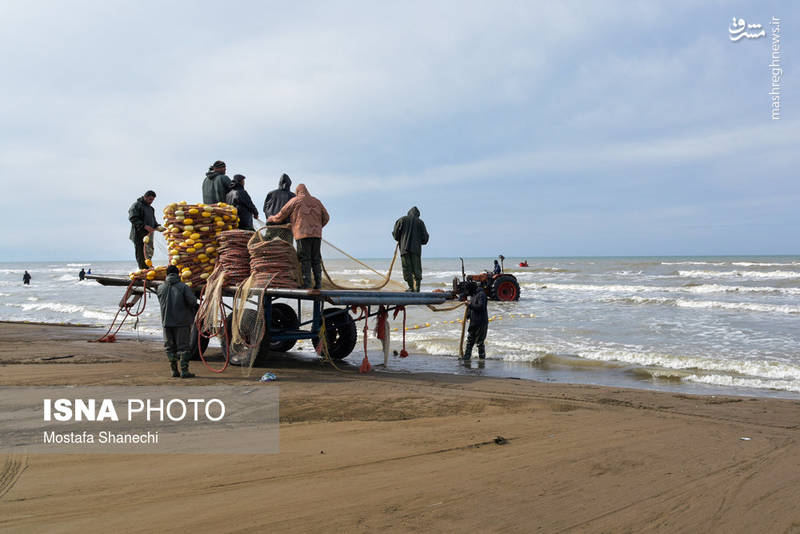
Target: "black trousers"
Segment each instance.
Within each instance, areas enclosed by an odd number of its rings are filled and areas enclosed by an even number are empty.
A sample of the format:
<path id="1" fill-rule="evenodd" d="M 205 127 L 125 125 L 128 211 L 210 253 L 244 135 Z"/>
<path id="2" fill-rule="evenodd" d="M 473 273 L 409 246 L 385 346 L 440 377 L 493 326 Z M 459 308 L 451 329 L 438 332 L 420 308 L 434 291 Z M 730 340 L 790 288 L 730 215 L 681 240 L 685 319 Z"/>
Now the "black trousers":
<path id="1" fill-rule="evenodd" d="M 190 351 L 189 341 L 190 341 L 191 326 L 182 326 L 178 327 L 163 327 L 164 342 L 165 352 L 169 354 L 177 354 Z"/>
<path id="2" fill-rule="evenodd" d="M 470 323 L 468 330 L 467 342 L 464 354 L 464 358 L 467 359 L 471 358 L 472 349 L 474 345 L 477 345 L 479 356 L 481 359 L 485 358 L 485 341 L 488 330 L 488 323 L 478 324 L 474 325 Z"/>
<path id="3" fill-rule="evenodd" d="M 311 287 L 311 270 L 313 269 L 315 280 L 314 287 L 318 289 L 321 285 L 322 280 L 321 271 L 322 262 L 320 249 L 321 245 L 321 238 L 310 237 L 297 240 L 297 253 L 300 264 L 303 277 L 304 287 Z"/>
<path id="4" fill-rule="evenodd" d="M 136 232 L 133 243 L 135 248 L 135 255 L 138 266 L 141 269 L 146 269 L 147 267 L 145 260 L 144 245 L 143 241 L 144 237 L 149 234 L 145 231 L 141 232 Z"/>

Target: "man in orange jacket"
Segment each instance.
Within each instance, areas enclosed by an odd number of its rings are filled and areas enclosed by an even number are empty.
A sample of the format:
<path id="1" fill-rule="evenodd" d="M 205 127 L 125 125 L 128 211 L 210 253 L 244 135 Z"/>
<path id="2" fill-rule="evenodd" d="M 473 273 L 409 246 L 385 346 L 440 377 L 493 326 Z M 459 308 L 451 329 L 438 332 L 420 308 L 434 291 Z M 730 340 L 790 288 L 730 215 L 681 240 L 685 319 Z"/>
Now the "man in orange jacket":
<path id="1" fill-rule="evenodd" d="M 289 218 L 292 226 L 293 236 L 297 243 L 297 254 L 300 262 L 303 279 L 303 288 L 311 288 L 311 276 L 312 268 L 314 275 L 314 289 L 320 289 L 322 278 L 322 263 L 320 249 L 321 244 L 322 228 L 329 222 L 329 215 L 324 206 L 318 199 L 310 195 L 307 188 L 304 184 L 298 184 L 295 191 L 296 195 L 282 208 L 278 214 L 270 216 L 266 221 L 272 223 L 280 223 Z"/>

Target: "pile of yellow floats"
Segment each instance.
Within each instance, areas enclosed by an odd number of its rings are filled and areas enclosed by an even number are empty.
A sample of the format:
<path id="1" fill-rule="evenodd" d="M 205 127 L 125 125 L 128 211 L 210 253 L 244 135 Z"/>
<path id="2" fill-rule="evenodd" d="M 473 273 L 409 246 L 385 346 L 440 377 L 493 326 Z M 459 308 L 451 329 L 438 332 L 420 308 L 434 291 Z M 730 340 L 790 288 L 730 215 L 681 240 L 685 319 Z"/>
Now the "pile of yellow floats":
<path id="1" fill-rule="evenodd" d="M 237 228 L 239 220 L 236 208 L 223 203 L 210 205 L 200 204 L 189 204 L 182 201 L 167 206 L 164 210 L 165 224 L 166 230 L 164 235 L 167 242 L 170 264 L 178 267 L 182 281 L 195 288 L 203 286 L 213 270 L 218 254 L 218 242 L 217 237 L 221 232 Z M 149 268 L 135 272 L 130 275 L 130 279 L 164 280 L 166 276 L 166 266 L 153 267 L 148 263 Z"/>

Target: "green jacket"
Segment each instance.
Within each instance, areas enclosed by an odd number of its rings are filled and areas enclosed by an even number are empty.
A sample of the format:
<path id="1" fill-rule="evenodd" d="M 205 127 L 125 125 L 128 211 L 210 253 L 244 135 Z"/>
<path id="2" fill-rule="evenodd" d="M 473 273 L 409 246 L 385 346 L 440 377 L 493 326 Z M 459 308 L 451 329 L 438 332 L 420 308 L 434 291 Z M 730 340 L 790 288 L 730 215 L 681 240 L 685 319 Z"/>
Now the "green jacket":
<path id="1" fill-rule="evenodd" d="M 149 226 L 153 228 L 160 226 L 155 217 L 155 212 L 152 206 L 147 204 L 143 197 L 139 197 L 130 207 L 128 213 L 128 218 L 131 223 L 131 229 L 129 237 L 132 241 L 136 241 L 136 234 L 142 235 L 146 234 L 145 225 Z"/>
<path id="2" fill-rule="evenodd" d="M 227 193 L 233 188 L 233 181 L 226 175 L 212 170 L 207 173 L 202 186 L 203 204 L 214 204 L 220 202 L 225 202 Z"/>
<path id="3" fill-rule="evenodd" d="M 421 246 L 428 243 L 429 236 L 424 223 L 419 217 L 420 213 L 417 207 L 412 207 L 406 216 L 399 218 L 396 222 L 392 234 L 395 240 L 398 241 L 401 255 L 411 253 L 421 256 Z"/>
<path id="4" fill-rule="evenodd" d="M 178 327 L 191 326 L 194 320 L 197 304 L 197 300 L 193 292 L 185 283 L 181 282 L 178 275 L 173 273 L 168 275 L 165 281 L 158 287 L 157 292 L 159 302 L 161 310 L 162 324 L 163 327 Z"/>

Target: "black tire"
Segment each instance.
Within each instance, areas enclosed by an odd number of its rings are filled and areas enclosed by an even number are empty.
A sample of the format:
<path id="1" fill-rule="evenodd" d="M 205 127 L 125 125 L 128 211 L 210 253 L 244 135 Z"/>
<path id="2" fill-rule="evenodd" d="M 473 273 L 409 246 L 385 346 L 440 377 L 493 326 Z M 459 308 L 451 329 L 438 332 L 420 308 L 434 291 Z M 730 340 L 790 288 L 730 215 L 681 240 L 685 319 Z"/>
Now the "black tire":
<path id="1" fill-rule="evenodd" d="M 292 307 L 284 303 L 272 303 L 272 314 L 270 332 L 275 332 L 287 330 L 296 330 L 299 326 L 299 320 L 295 311 Z M 288 352 L 295 344 L 297 339 L 289 339 L 291 340 L 269 341 L 269 350 L 276 352 Z"/>
<path id="2" fill-rule="evenodd" d="M 200 353 L 198 349 L 198 331 L 196 326 L 193 322 L 191 329 L 190 338 L 190 344 L 191 360 L 200 360 Z M 200 343 L 204 356 L 207 349 L 209 342 L 209 337 L 201 337 Z"/>
<path id="3" fill-rule="evenodd" d="M 346 309 L 331 308 L 323 310 L 325 325 L 328 350 L 331 358 L 335 360 L 340 360 L 345 358 L 351 354 L 358 340 L 358 334 L 355 322 Z M 319 337 L 311 339 L 316 350 L 319 344 Z"/>
<path id="4" fill-rule="evenodd" d="M 493 300 L 504 301 L 518 301 L 520 296 L 520 287 L 517 280 L 513 275 L 507 274 L 503 274 L 494 279 L 490 296 Z"/>

